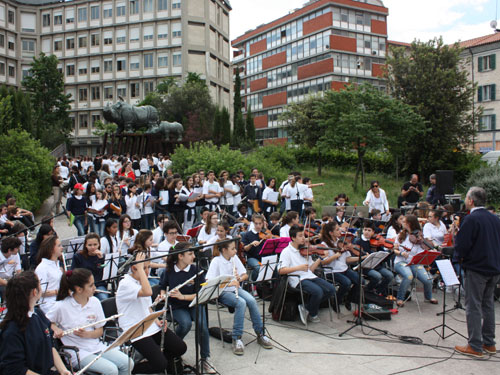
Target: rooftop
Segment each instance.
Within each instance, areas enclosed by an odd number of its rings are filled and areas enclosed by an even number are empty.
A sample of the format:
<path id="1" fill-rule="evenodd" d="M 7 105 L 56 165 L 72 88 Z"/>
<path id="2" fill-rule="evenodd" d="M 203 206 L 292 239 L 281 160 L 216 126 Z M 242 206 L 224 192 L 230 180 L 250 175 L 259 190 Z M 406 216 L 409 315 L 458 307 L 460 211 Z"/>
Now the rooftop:
<path id="1" fill-rule="evenodd" d="M 463 48 L 469 48 L 492 43 L 500 41 L 500 33 L 495 33 L 464 41 L 459 42 L 459 46 Z"/>

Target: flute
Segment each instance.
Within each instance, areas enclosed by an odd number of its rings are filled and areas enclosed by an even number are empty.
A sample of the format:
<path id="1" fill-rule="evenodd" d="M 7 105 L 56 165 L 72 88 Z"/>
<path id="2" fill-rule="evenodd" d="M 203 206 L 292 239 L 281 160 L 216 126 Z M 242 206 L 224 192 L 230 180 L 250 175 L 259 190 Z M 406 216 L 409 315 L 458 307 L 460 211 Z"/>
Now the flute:
<path id="1" fill-rule="evenodd" d="M 238 276 L 235 262 L 235 258 L 234 255 L 232 259 L 233 267 L 233 274 L 236 280 L 238 279 Z M 235 287 L 235 295 L 236 299 L 239 299 L 239 294 L 238 287 Z"/>
<path id="2" fill-rule="evenodd" d="M 123 313 L 119 314 L 117 314 L 99 321 L 85 325 L 77 327 L 63 331 L 62 336 L 65 336 L 71 334 L 75 331 L 82 329 L 88 328 L 108 321 L 111 320 L 115 319 L 123 315 Z"/>
<path id="3" fill-rule="evenodd" d="M 197 276 L 201 275 L 204 271 L 205 270 L 200 270 L 198 273 L 183 283 L 177 286 L 170 291 L 167 291 L 165 295 L 164 296 L 160 296 L 150 307 L 152 309 L 154 309 L 159 303 L 165 299 L 165 296 L 171 294 L 173 291 L 181 289 L 184 286 L 195 279 Z"/>

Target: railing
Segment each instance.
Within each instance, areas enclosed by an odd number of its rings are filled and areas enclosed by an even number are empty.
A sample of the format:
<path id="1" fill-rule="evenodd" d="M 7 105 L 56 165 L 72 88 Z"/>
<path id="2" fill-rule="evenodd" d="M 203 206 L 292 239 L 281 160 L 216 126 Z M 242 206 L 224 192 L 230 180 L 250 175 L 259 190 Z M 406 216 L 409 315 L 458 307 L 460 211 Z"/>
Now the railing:
<path id="1" fill-rule="evenodd" d="M 66 143 L 62 143 L 53 150 L 51 151 L 51 155 L 56 158 L 58 158 L 64 156 L 67 152 L 67 148 Z"/>

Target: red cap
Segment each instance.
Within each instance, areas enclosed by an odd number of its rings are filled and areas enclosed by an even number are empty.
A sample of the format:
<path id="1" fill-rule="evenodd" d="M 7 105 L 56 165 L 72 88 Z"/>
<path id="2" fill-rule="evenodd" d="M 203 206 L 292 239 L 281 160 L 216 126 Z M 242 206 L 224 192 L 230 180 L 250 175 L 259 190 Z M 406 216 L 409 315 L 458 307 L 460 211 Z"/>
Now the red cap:
<path id="1" fill-rule="evenodd" d="M 85 190 L 82 184 L 80 183 L 78 183 L 74 185 L 74 189 L 76 190 L 76 189 L 84 191 Z"/>

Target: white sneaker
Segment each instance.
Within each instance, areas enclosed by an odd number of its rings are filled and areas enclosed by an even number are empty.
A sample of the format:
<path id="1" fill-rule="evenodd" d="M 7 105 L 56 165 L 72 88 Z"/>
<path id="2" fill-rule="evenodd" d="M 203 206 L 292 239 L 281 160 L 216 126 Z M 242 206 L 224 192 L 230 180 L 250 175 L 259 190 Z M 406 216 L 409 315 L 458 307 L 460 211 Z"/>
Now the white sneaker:
<path id="1" fill-rule="evenodd" d="M 210 358 L 204 358 L 206 359 L 202 359 L 202 369 L 203 373 L 208 374 L 216 374 L 217 372 L 216 368 L 210 360 Z"/>
<path id="2" fill-rule="evenodd" d="M 233 353 L 236 355 L 243 355 L 244 353 L 244 344 L 241 339 L 233 339 L 232 346 Z"/>
<path id="3" fill-rule="evenodd" d="M 307 310 L 302 304 L 299 304 L 298 307 L 300 318 L 303 324 L 307 326 L 308 311 Z"/>
<path id="4" fill-rule="evenodd" d="M 316 323 L 322 322 L 321 321 L 318 315 L 315 316 L 310 316 L 310 318 L 311 322 Z"/>

